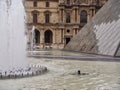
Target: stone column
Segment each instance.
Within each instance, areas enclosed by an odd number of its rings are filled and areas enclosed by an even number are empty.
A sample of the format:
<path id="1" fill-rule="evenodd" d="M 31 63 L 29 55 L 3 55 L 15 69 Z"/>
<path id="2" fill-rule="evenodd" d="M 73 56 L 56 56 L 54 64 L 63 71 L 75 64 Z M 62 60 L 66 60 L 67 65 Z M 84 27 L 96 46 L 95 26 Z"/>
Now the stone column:
<path id="1" fill-rule="evenodd" d="M 75 7 L 74 11 L 75 15 L 75 24 L 77 21 L 77 15 L 78 17 L 77 13 L 77 9 Z"/>
<path id="2" fill-rule="evenodd" d="M 63 24 L 64 21 L 64 10 L 62 8 L 61 13 L 61 20 Z"/>
<path id="3" fill-rule="evenodd" d="M 75 23 L 75 17 L 76 19 L 75 12 L 75 8 L 74 8 L 71 14 L 71 19 L 72 23 Z"/>
<path id="4" fill-rule="evenodd" d="M 63 33 L 62 33 L 63 35 L 62 40 L 63 45 L 64 43 L 64 42 L 65 30 L 63 28 Z"/>
<path id="5" fill-rule="evenodd" d="M 55 44 L 56 40 L 56 32 L 54 28 L 53 33 L 53 44 Z"/>
<path id="6" fill-rule="evenodd" d="M 40 36 L 40 40 L 41 42 L 40 43 L 42 47 L 43 49 L 45 44 L 44 40 L 45 42 L 44 37 L 45 37 L 44 34 L 44 29 L 41 29 Z"/>
<path id="7" fill-rule="evenodd" d="M 80 23 L 80 17 L 79 10 L 78 7 L 76 11 L 77 15 L 77 23 Z"/>
<path id="8" fill-rule="evenodd" d="M 65 21 L 66 15 L 64 8 L 63 11 L 63 23 L 67 22 Z"/>
<path id="9" fill-rule="evenodd" d="M 90 14 L 88 12 L 87 19 L 88 21 L 87 22 L 91 21 L 90 20 Z"/>
<path id="10" fill-rule="evenodd" d="M 62 28 L 61 30 L 61 43 L 63 43 L 63 37 L 64 39 L 63 34 L 64 30 Z"/>
<path id="11" fill-rule="evenodd" d="M 62 9 L 58 9 L 60 10 L 59 13 L 59 21 L 61 24 L 62 20 L 62 14 L 61 16 L 62 12 Z"/>
<path id="12" fill-rule="evenodd" d="M 40 34 L 40 41 L 42 42 L 39 42 L 43 44 L 44 42 L 44 32 L 43 28 L 40 32 L 41 36 Z"/>

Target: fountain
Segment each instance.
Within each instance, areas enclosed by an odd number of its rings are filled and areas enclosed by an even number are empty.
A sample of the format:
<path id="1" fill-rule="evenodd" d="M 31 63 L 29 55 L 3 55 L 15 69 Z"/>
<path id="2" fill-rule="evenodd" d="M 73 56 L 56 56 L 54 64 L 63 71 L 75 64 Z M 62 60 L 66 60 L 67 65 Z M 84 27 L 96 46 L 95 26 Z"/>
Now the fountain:
<path id="1" fill-rule="evenodd" d="M 29 66 L 28 63 L 26 56 L 26 44 L 25 27 L 25 10 L 23 4 L 23 0 L 0 0 L 0 43 L 1 41 L 0 46 L 0 78 L 12 78 L 21 77 L 29 75 L 35 75 L 42 74 L 40 73 L 47 70 L 47 68 L 42 66 L 37 67 L 36 65 Z"/>
<path id="2" fill-rule="evenodd" d="M 35 38 L 35 33 L 34 29 L 35 31 L 35 26 L 33 26 L 32 29 L 31 34 L 32 32 L 32 36 L 30 37 L 32 37 L 31 42 L 31 48 L 30 46 L 31 51 L 34 51 L 35 47 L 35 41 L 36 43 Z"/>

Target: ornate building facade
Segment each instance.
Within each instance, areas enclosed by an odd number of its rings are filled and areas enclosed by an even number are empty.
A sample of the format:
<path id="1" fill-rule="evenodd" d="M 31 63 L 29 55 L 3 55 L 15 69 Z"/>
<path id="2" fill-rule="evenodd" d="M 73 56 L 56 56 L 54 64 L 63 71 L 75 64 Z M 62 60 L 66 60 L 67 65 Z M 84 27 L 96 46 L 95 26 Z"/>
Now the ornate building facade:
<path id="1" fill-rule="evenodd" d="M 47 48 L 62 49 L 71 39 L 71 38 L 75 36 L 86 23 L 90 21 L 97 11 L 104 5 L 107 0 L 26 0 L 25 3 L 26 12 L 27 16 L 27 23 L 28 33 L 27 31 L 28 39 L 28 44 L 29 48 L 32 46 L 37 49 L 42 48 Z M 33 38 L 34 36 L 34 40 Z"/>

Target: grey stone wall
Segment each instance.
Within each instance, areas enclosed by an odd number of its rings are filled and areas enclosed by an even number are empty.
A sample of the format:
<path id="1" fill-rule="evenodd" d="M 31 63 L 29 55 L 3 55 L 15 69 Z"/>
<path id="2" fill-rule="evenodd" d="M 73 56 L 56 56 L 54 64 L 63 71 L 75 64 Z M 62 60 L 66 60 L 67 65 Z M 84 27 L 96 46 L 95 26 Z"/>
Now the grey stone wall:
<path id="1" fill-rule="evenodd" d="M 86 24 L 78 34 L 74 37 L 73 38 L 67 46 L 66 44 L 65 50 L 79 51 L 82 52 L 90 53 L 101 54 L 106 55 L 115 56 L 115 53 L 118 56 L 120 56 L 120 53 L 119 53 L 116 51 L 120 51 L 118 48 L 120 41 L 120 0 L 109 0 L 98 12 L 93 18 L 92 21 L 88 22 L 88 24 Z"/>

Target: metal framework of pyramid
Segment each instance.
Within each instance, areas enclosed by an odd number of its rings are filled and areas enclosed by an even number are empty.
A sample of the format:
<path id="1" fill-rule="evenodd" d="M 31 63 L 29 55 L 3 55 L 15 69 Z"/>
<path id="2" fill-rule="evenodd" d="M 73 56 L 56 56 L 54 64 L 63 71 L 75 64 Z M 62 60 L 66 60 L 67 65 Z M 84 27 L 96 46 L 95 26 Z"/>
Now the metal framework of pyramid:
<path id="1" fill-rule="evenodd" d="M 120 0 L 109 0 L 97 13 L 90 22 L 87 23 L 80 31 L 76 36 L 72 38 L 70 42 L 66 45 L 65 50 L 79 51 L 80 52 L 91 53 L 104 55 L 115 56 L 120 56 Z"/>

